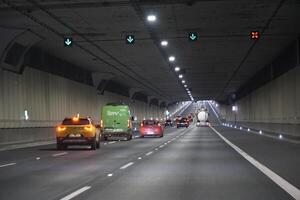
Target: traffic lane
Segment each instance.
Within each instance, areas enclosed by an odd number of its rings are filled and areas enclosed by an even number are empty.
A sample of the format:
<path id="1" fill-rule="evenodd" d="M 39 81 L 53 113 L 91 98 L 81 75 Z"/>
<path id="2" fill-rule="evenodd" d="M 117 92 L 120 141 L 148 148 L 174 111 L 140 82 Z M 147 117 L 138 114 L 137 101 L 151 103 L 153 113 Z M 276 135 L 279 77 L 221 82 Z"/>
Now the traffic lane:
<path id="1" fill-rule="evenodd" d="M 149 157 L 141 160 L 137 162 L 122 173 L 113 177 L 105 182 L 100 180 L 97 182 L 89 185 L 90 189 L 76 197 L 76 199 L 92 200 L 101 199 L 115 200 L 120 199 L 125 200 L 140 199 L 138 200 L 159 199 L 165 199 L 180 200 L 184 199 L 195 200 L 203 199 L 210 200 L 254 200 L 252 199 L 261 200 L 269 199 L 276 200 L 287 200 L 294 199 L 247 161 L 236 152 L 207 127 L 201 127 L 192 129 L 182 137 L 174 141 L 164 148 L 156 152 Z"/>
<path id="2" fill-rule="evenodd" d="M 300 168 L 299 170 L 300 162 L 300 144 L 292 143 L 278 139 L 268 137 L 241 130 L 219 126 L 217 127 L 213 127 L 217 130 L 225 137 L 240 148 L 250 155 L 258 161 L 292 184 L 298 188 L 300 188 Z"/>
<path id="3" fill-rule="evenodd" d="M 25 162 L 29 161 L 33 159 L 40 158 L 49 157 L 58 155 L 58 156 L 63 152 L 72 153 L 79 152 L 83 150 L 89 150 L 88 146 L 81 146 L 72 147 L 66 150 L 62 151 L 56 149 L 56 143 L 52 143 L 54 144 L 36 146 L 34 147 L 28 147 L 17 149 L 2 151 L 0 151 L 0 166 L 3 165 L 11 163 L 16 163 Z M 164 129 L 164 134 L 167 135 L 173 131 L 173 129 L 168 127 Z M 101 147 L 105 146 L 106 145 L 113 141 L 102 141 L 101 143 Z M 134 136 L 137 136 L 132 139 L 137 139 L 139 132 L 135 130 Z M 124 141 L 127 142 L 129 141 Z"/>
<path id="4" fill-rule="evenodd" d="M 154 138 L 138 139 L 126 142 L 119 142 L 109 145 L 103 145 L 101 149 L 97 151 L 71 151 L 72 153 L 64 156 L 54 157 L 48 157 L 37 160 L 32 159 L 31 161 L 0 169 L 1 173 L 0 174 L 0 199 L 54 199 L 58 196 L 76 188 L 83 183 L 87 183 L 95 179 L 101 179 L 106 178 L 107 174 L 133 159 L 161 144 L 182 133 L 186 129 L 170 129 L 163 138 Z"/>

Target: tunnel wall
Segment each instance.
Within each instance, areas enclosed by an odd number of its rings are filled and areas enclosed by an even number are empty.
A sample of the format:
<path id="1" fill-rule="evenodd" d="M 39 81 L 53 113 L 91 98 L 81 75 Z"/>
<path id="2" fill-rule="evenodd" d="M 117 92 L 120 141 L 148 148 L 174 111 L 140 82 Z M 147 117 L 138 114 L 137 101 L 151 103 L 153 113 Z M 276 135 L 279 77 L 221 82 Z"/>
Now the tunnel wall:
<path id="1" fill-rule="evenodd" d="M 269 131 L 296 136 L 300 136 L 300 68 L 298 65 L 297 67 L 284 74 L 273 81 L 268 83 L 240 100 L 236 102 L 238 109 L 236 116 L 238 124 L 244 125 L 246 126 Z M 234 113 L 231 106 L 227 106 L 221 105 L 220 110 L 223 116 L 228 121 L 234 122 Z"/>
<path id="2" fill-rule="evenodd" d="M 53 127 L 62 121 L 64 117 L 76 115 L 78 113 L 83 116 L 90 116 L 97 121 L 99 121 L 101 107 L 108 102 L 124 102 L 130 106 L 131 114 L 137 117 L 138 122 L 141 118 L 155 117 L 162 118 L 165 109 L 161 109 L 157 106 L 152 105 L 150 106 L 146 103 L 137 100 L 133 101 L 129 98 L 105 91 L 104 95 L 99 95 L 96 88 L 54 75 L 50 74 L 28 67 L 26 67 L 22 75 L 6 71 L 0 70 L 0 144 L 14 142 L 20 142 L 37 140 L 54 139 L 54 132 Z M 25 120 L 25 110 L 27 110 L 29 119 Z M 47 132 L 45 128 L 49 129 Z"/>

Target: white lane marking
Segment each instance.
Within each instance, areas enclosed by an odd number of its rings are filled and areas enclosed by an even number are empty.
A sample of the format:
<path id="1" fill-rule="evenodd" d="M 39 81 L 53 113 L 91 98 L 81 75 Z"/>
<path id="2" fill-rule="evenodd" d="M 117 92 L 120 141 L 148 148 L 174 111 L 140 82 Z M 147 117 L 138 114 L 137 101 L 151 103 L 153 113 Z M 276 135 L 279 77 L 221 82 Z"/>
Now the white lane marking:
<path id="1" fill-rule="evenodd" d="M 154 149 L 157 151 L 158 149 L 159 148 Z"/>
<path id="2" fill-rule="evenodd" d="M 137 158 L 140 160 L 143 158 L 139 157 Z"/>
<path id="3" fill-rule="evenodd" d="M 212 127 L 210 128 L 222 139 L 230 146 L 235 150 L 243 157 L 247 160 L 258 169 L 268 177 L 279 186 L 294 198 L 297 200 L 300 200 L 300 190 L 296 187 L 294 186 L 271 170 L 256 160 L 241 149 L 232 143 L 228 140 L 222 135 Z"/>
<path id="4" fill-rule="evenodd" d="M 59 200 L 69 200 L 77 196 L 82 193 L 91 188 L 91 186 L 86 186 L 82 188 L 77 190 L 74 192 Z"/>
<path id="5" fill-rule="evenodd" d="M 16 163 L 7 163 L 9 164 L 0 165 L 0 168 L 10 166 L 16 165 Z"/>
<path id="6" fill-rule="evenodd" d="M 147 156 L 151 155 L 153 152 L 153 151 L 149 152 L 145 155 Z"/>
<path id="7" fill-rule="evenodd" d="M 63 153 L 58 153 L 51 155 L 54 157 L 60 156 L 68 154 L 67 152 L 61 152 Z"/>
<path id="8" fill-rule="evenodd" d="M 114 175 L 113 174 L 111 173 L 106 176 L 110 177 Z"/>
<path id="9" fill-rule="evenodd" d="M 121 169 L 125 169 L 134 164 L 134 162 L 129 162 L 131 163 L 128 163 L 125 165 L 119 168 Z"/>
<path id="10" fill-rule="evenodd" d="M 159 148 L 163 148 L 164 146 L 165 145 L 161 145 L 160 147 L 159 145 Z"/>
<path id="11" fill-rule="evenodd" d="M 40 157 L 36 157 L 36 160 L 40 160 L 41 158 Z"/>
<path id="12" fill-rule="evenodd" d="M 108 144 L 113 144 L 117 142 L 115 141 L 111 141 L 113 142 L 108 142 Z"/>

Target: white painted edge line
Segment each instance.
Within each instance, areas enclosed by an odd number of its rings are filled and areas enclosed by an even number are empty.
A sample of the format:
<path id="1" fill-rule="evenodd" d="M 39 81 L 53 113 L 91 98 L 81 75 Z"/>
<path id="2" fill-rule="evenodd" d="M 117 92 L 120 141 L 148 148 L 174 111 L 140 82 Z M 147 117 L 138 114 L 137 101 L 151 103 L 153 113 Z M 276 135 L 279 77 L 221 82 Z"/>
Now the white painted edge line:
<path id="1" fill-rule="evenodd" d="M 58 153 L 51 155 L 54 157 L 60 156 L 68 154 L 67 152 L 61 152 L 63 153 Z"/>
<path id="2" fill-rule="evenodd" d="M 113 142 L 108 142 L 108 144 L 113 144 L 117 142 L 115 141 L 111 141 Z"/>
<path id="3" fill-rule="evenodd" d="M 232 143 L 228 140 L 222 135 L 212 127 L 210 128 L 222 139 L 230 146 L 235 150 L 243 157 L 247 160 L 258 169 L 268 177 L 279 186 L 294 198 L 294 199 L 299 200 L 300 200 L 300 190 L 278 175 L 262 164 L 249 155 L 241 149 Z"/>
<path id="4" fill-rule="evenodd" d="M 165 145 L 160 145 L 159 148 L 163 148 L 164 146 Z"/>
<path id="5" fill-rule="evenodd" d="M 121 169 L 125 169 L 134 164 L 134 162 L 129 162 L 131 163 L 128 163 L 125 165 L 119 168 Z"/>
<path id="6" fill-rule="evenodd" d="M 145 155 L 148 156 L 152 154 L 154 152 L 152 151 L 149 152 Z"/>
<path id="7" fill-rule="evenodd" d="M 77 190 L 76 191 L 61 199 L 59 200 L 69 200 L 77 196 L 82 193 L 91 188 L 91 186 L 86 186 L 82 188 Z"/>
<path id="8" fill-rule="evenodd" d="M 16 165 L 16 163 L 10 163 L 6 164 L 0 165 L 0 168 L 10 166 Z"/>

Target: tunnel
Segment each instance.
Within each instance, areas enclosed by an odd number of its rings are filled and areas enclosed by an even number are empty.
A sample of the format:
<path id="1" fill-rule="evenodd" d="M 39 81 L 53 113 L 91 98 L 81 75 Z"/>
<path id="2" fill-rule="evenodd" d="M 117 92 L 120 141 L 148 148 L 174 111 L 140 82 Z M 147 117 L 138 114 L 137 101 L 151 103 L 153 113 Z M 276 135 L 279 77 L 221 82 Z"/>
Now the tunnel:
<path id="1" fill-rule="evenodd" d="M 47 200 L 94 200 L 98 199 L 115 200 L 149 200 L 153 199 L 170 200 L 281 200 L 300 199 L 300 25 L 300 0 L 88 0 L 0 0 L 0 200 L 42 199 Z"/>

